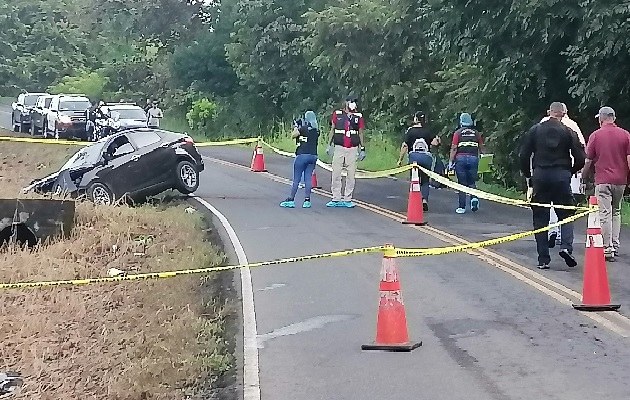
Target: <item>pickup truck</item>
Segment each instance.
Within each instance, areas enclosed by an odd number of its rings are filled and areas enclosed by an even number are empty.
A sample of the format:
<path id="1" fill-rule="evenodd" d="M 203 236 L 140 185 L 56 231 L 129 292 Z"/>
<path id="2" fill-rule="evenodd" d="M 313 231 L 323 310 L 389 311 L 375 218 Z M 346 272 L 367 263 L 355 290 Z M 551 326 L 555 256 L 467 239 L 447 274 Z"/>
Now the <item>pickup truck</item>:
<path id="1" fill-rule="evenodd" d="M 47 119 L 50 105 L 53 97 L 52 95 L 45 95 L 38 98 L 34 108 L 31 111 L 31 115 L 30 132 L 31 136 L 34 136 L 45 131 L 45 127 L 47 123 Z"/>

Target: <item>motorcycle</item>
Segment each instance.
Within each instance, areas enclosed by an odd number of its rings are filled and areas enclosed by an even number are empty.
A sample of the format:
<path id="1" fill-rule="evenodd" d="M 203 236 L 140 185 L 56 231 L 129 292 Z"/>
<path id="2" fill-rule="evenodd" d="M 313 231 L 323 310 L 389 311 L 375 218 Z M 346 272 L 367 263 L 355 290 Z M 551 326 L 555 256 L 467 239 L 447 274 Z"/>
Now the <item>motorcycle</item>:
<path id="1" fill-rule="evenodd" d="M 8 398 L 9 396 L 14 395 L 20 390 L 23 384 L 23 380 L 21 376 L 17 373 L 13 372 L 0 372 L 0 399 Z"/>

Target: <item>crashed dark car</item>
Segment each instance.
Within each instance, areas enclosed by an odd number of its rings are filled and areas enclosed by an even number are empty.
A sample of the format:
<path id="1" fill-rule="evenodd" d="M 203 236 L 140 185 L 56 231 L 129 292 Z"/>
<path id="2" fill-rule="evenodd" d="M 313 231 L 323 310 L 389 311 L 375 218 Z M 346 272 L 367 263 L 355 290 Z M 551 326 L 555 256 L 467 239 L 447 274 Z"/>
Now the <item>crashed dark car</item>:
<path id="1" fill-rule="evenodd" d="M 124 131 L 102 139 L 79 150 L 57 172 L 35 181 L 22 190 L 26 193 L 32 191 L 42 194 L 48 193 L 69 195 L 73 197 L 86 196 L 96 204 L 109 205 L 123 198 L 128 198 L 135 202 L 141 202 L 166 190 L 175 189 L 184 194 L 194 193 L 199 185 L 199 173 L 204 170 L 204 163 L 193 141 L 189 136 L 162 130 L 145 128 Z"/>

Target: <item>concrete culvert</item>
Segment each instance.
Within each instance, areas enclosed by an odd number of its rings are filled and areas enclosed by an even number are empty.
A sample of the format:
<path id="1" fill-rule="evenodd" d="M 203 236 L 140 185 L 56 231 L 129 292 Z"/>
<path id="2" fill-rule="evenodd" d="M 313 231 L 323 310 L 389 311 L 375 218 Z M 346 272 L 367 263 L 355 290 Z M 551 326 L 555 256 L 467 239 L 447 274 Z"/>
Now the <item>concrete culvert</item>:
<path id="1" fill-rule="evenodd" d="M 28 228 L 25 224 L 19 223 L 5 227 L 0 233 L 0 248 L 7 244 L 16 243 L 21 247 L 26 245 L 30 248 L 34 247 L 37 243 L 37 239 L 35 235 L 32 230 Z"/>

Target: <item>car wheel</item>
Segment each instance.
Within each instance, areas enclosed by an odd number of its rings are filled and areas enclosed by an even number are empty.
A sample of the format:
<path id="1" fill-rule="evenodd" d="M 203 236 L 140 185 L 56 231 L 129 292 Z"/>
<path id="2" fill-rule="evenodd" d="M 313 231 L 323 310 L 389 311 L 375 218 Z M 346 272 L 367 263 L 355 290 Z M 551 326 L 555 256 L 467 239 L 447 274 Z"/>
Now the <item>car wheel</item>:
<path id="1" fill-rule="evenodd" d="M 37 133 L 37 129 L 34 124 L 35 123 L 31 122 L 30 127 L 30 134 L 31 136 L 35 136 Z"/>
<path id="2" fill-rule="evenodd" d="M 199 173 L 196 168 L 194 164 L 188 161 L 182 161 L 177 164 L 176 171 L 176 189 L 185 194 L 189 194 L 194 192 L 198 189 L 199 185 Z"/>
<path id="3" fill-rule="evenodd" d="M 106 185 L 99 182 L 97 182 L 90 185 L 87 190 L 87 195 L 90 200 L 96 205 L 112 205 L 114 201 L 114 197 L 110 189 Z"/>

